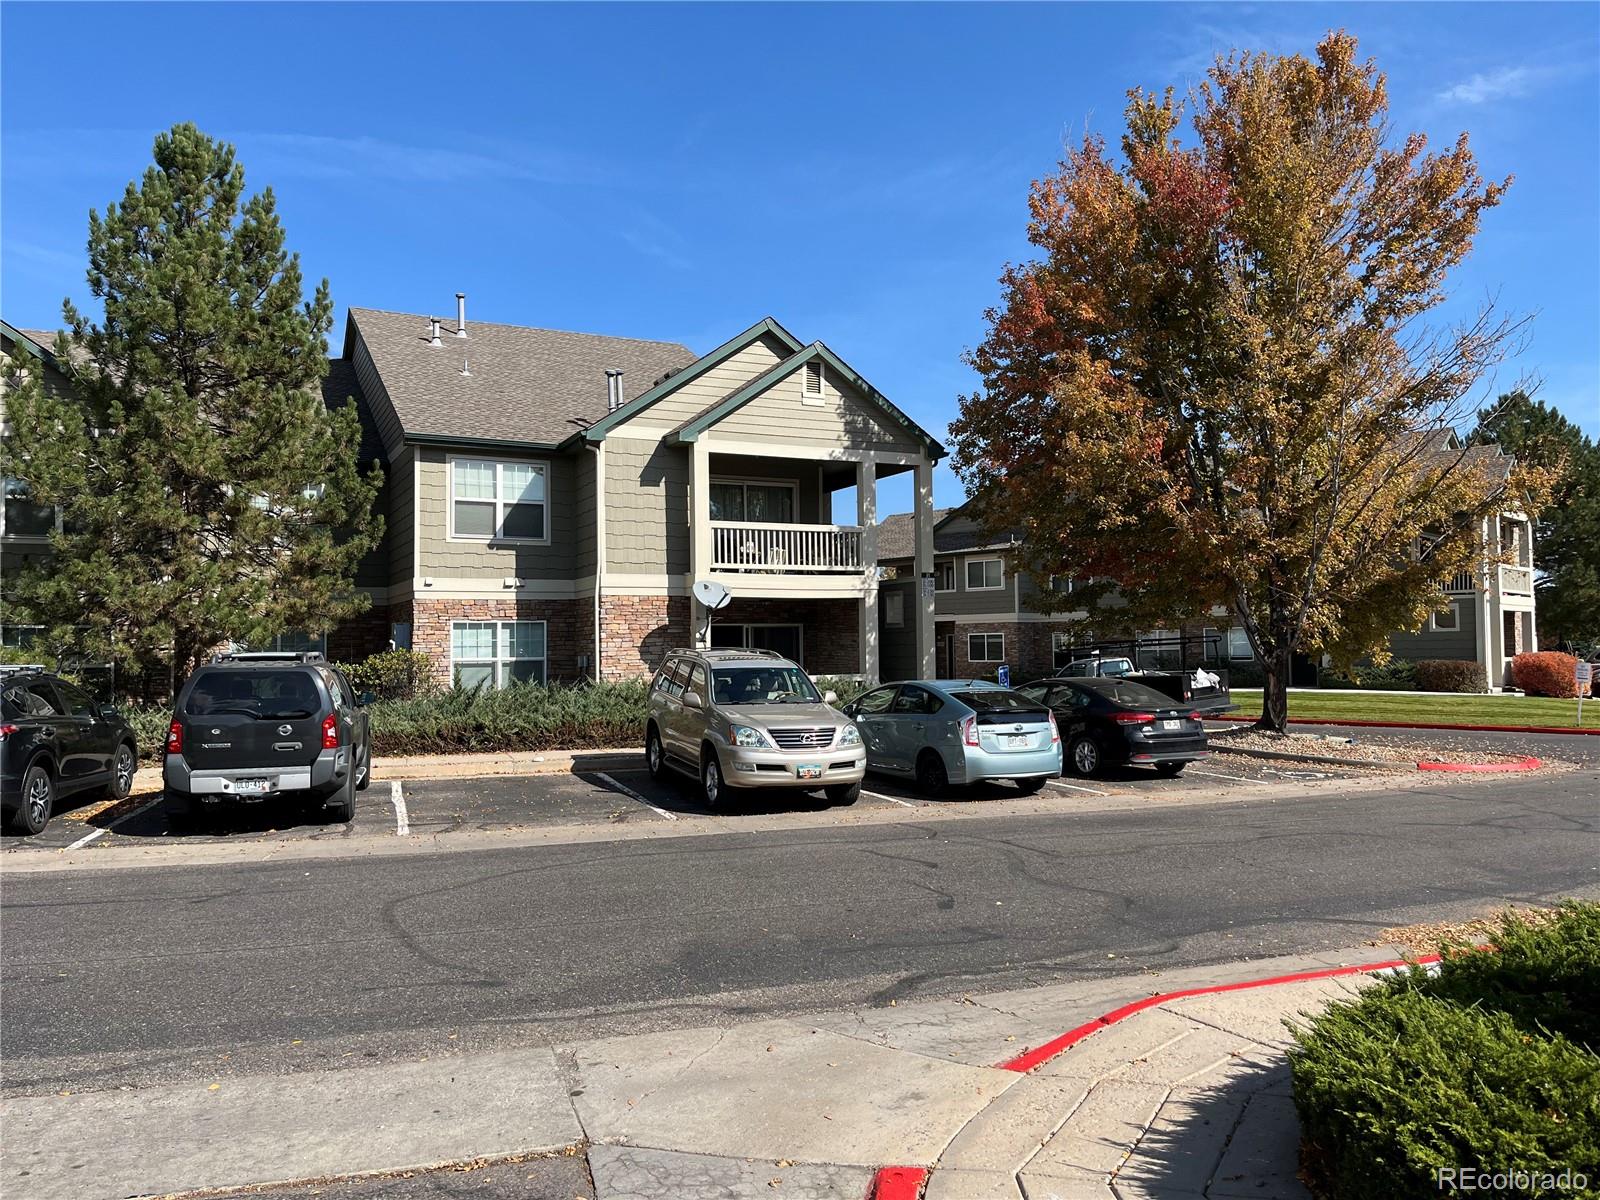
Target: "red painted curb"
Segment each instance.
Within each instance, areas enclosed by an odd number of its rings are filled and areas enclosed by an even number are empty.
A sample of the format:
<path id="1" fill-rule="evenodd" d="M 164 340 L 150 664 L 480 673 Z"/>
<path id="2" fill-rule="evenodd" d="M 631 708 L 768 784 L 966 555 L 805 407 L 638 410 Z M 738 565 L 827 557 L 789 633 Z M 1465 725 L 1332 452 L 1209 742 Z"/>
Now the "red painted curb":
<path id="1" fill-rule="evenodd" d="M 1413 729 L 1429 729 L 1492 732 L 1509 732 L 1600 736 L 1600 729 L 1564 727 L 1520 726 L 1477 724 L 1426 723 L 1368 720 L 1363 719 L 1297 718 L 1290 717 L 1288 724 Z M 1219 715 L 1205 718 L 1213 720 L 1255 723 L 1260 718 L 1254 717 Z"/>
<path id="2" fill-rule="evenodd" d="M 1404 967 L 1411 962 L 1426 964 L 1439 961 L 1440 955 L 1434 954 L 1408 960 L 1404 959 L 1297 973 L 1254 980 L 1175 991 L 1151 996 L 1113 1010 L 1009 1061 L 998 1064 L 998 1068 L 1024 1073 L 1051 1059 L 1100 1029 L 1116 1023 L 1145 1010 L 1176 999 L 1248 989 L 1272 985 L 1339 977 Z"/>
<path id="3" fill-rule="evenodd" d="M 1419 770 L 1461 772 L 1517 772 L 1535 770 L 1542 766 L 1541 760 L 1531 755 L 1518 760 L 1499 763 L 1456 763 L 1424 761 L 1416 763 Z"/>
<path id="4" fill-rule="evenodd" d="M 867 1200 L 918 1200 L 929 1175 L 929 1169 L 921 1167 L 884 1167 L 877 1172 Z"/>

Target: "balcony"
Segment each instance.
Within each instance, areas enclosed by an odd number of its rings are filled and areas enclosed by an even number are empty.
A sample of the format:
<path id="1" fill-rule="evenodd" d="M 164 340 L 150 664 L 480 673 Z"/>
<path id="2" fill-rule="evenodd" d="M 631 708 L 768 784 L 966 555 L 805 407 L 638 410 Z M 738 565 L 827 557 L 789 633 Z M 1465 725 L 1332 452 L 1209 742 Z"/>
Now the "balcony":
<path id="1" fill-rule="evenodd" d="M 804 573 L 815 574 L 837 573 L 860 574 L 864 568 L 862 553 L 862 530 L 859 526 L 809 525 L 711 521 L 711 566 L 714 571 L 768 574 Z"/>
<path id="2" fill-rule="evenodd" d="M 1521 566 L 1499 565 L 1499 591 L 1505 595 L 1528 596 L 1533 595 L 1533 571 L 1531 567 Z"/>
<path id="3" fill-rule="evenodd" d="M 1476 580 L 1473 572 L 1468 570 L 1458 572 L 1452 576 L 1448 582 L 1445 591 L 1450 594 L 1472 594 L 1476 589 Z"/>

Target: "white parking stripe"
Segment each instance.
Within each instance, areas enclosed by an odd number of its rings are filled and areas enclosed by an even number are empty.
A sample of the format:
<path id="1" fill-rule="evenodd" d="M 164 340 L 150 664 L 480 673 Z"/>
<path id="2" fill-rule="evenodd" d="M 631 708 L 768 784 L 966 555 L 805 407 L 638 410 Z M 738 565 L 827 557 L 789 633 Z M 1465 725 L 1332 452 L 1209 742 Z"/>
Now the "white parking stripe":
<path id="1" fill-rule="evenodd" d="M 390 786 L 390 801 L 395 810 L 396 830 L 397 836 L 406 837 L 409 832 L 409 820 L 407 808 L 403 794 L 402 785 L 399 780 L 393 780 Z"/>
<path id="2" fill-rule="evenodd" d="M 1046 780 L 1050 785 L 1091 794 L 1103 796 L 1112 794 L 1101 790 L 1065 783 L 1054 779 Z"/>
<path id="3" fill-rule="evenodd" d="M 122 815 L 106 826 L 95 830 L 65 847 L 65 851 L 71 851 L 86 846 L 123 823 L 140 814 L 157 804 L 163 799 L 163 794 L 158 793 L 152 799 Z"/>
<path id="4" fill-rule="evenodd" d="M 1192 768 L 1188 768 L 1187 774 L 1216 778 L 1240 782 L 1254 783 L 1259 781 L 1251 778 Z"/>
<path id="5" fill-rule="evenodd" d="M 861 794 L 875 799 L 884 800 L 906 807 L 915 809 L 921 807 L 921 805 L 914 803 L 892 796 L 863 789 Z"/>
<path id="6" fill-rule="evenodd" d="M 664 818 L 670 820 L 677 820 L 676 815 L 653 804 L 638 792 L 617 781 L 607 773 L 596 773 L 596 777 L 613 789 L 633 799 L 649 808 Z"/>

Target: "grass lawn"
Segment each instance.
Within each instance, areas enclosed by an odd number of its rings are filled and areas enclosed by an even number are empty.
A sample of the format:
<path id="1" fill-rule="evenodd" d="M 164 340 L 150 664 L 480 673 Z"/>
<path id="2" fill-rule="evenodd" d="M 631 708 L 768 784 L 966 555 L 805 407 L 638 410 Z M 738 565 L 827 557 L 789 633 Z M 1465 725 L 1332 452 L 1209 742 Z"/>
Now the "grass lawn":
<path id="1" fill-rule="evenodd" d="M 1577 700 L 1519 696 L 1403 695 L 1380 692 L 1289 692 L 1289 719 L 1332 719 L 1383 720 L 1521 726 L 1573 727 L 1576 723 Z M 1232 698 L 1239 707 L 1234 715 L 1255 716 L 1261 712 L 1261 691 L 1257 689 L 1233 689 Z M 1600 698 L 1585 698 L 1583 727 L 1600 729 Z"/>

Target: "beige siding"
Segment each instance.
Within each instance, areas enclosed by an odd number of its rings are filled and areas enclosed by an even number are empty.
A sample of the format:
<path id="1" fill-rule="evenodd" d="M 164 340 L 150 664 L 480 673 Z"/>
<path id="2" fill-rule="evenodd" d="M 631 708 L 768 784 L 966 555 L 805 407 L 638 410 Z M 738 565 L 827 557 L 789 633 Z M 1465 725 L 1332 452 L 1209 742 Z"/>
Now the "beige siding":
<path id="1" fill-rule="evenodd" d="M 689 449 L 635 441 L 611 439 L 606 442 L 607 571 L 636 574 L 681 574 L 689 571 L 690 547 L 689 499 Z"/>
<path id="2" fill-rule="evenodd" d="M 803 402 L 803 369 L 795 372 L 715 425 L 715 438 L 743 438 L 765 441 L 778 440 L 808 447 L 917 453 L 922 447 L 905 429 L 837 377 L 830 367 L 824 366 L 822 404 Z"/>
<path id="3" fill-rule="evenodd" d="M 576 542 L 574 515 L 577 461 L 570 456 L 460 455 L 466 457 L 492 457 L 548 463 L 548 526 L 551 540 L 549 545 L 496 544 L 467 540 L 449 540 L 449 480 L 448 459 L 455 456 L 440 448 L 418 447 L 415 471 L 420 526 L 416 531 L 421 551 L 420 575 L 490 580 L 515 577 L 527 580 L 566 580 L 574 577 Z"/>
<path id="4" fill-rule="evenodd" d="M 402 446 L 389 463 L 387 488 L 388 504 L 385 540 L 389 550 L 389 572 L 391 586 L 403 589 L 408 595 L 413 580 L 414 530 L 414 466 L 415 446 Z"/>
<path id="5" fill-rule="evenodd" d="M 370 408 L 381 440 L 391 460 L 399 453 L 404 441 L 404 432 L 390 399 L 361 336 L 357 329 L 351 348 L 351 361 L 363 394 Z"/>
<path id="6" fill-rule="evenodd" d="M 619 432 L 626 433 L 629 425 L 634 424 L 649 428 L 673 428 L 729 395 L 773 367 L 789 354 L 786 346 L 775 338 L 768 336 L 757 340 L 711 370 L 687 383 L 630 421 L 618 427 Z"/>

